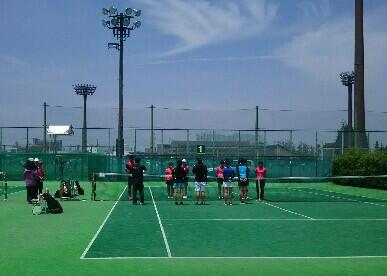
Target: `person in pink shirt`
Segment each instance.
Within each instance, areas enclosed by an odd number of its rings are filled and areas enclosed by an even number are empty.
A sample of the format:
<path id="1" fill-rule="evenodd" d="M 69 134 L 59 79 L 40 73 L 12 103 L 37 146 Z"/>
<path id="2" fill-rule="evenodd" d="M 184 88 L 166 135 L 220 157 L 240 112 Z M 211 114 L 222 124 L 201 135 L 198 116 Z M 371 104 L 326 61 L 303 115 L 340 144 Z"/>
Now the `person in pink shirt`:
<path id="1" fill-rule="evenodd" d="M 33 158 L 29 158 L 26 162 L 24 172 L 24 179 L 26 187 L 27 195 L 27 202 L 31 204 L 32 200 L 37 198 L 38 189 L 37 187 L 37 183 L 36 183 L 38 175 L 37 174 L 37 168 Z"/>
<path id="2" fill-rule="evenodd" d="M 169 166 L 166 168 L 165 173 L 165 182 L 167 186 L 167 190 L 168 198 L 173 198 L 174 191 L 173 189 L 174 181 L 173 172 L 174 166 L 173 162 L 169 162 Z"/>
<path id="3" fill-rule="evenodd" d="M 218 186 L 218 197 L 219 199 L 223 199 L 224 192 L 223 187 L 223 182 L 224 178 L 223 174 L 223 170 L 225 166 L 225 161 L 221 159 L 220 164 L 218 167 L 216 167 L 217 182 Z"/>
<path id="4" fill-rule="evenodd" d="M 263 200 L 264 198 L 264 192 L 266 175 L 267 171 L 265 167 L 263 166 L 263 162 L 261 161 L 258 162 L 258 166 L 255 170 L 256 176 L 256 186 L 257 196 L 257 200 Z"/>

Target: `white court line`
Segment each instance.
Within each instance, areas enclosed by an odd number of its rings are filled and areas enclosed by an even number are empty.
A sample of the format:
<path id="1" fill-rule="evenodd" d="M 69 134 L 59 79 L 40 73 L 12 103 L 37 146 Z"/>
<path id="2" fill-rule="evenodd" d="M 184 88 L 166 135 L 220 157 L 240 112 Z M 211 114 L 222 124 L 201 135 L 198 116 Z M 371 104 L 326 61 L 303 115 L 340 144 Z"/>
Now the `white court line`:
<path id="1" fill-rule="evenodd" d="M 194 257 L 188 257 L 190 256 L 182 257 L 131 257 L 104 257 L 88 258 L 84 258 L 84 260 L 116 260 L 139 259 L 244 259 L 242 260 L 249 259 L 360 259 L 383 258 L 387 258 L 387 256 L 291 256 L 287 257 L 283 256 L 262 256 L 258 257 L 258 256 L 235 257 L 224 257 L 216 256 Z"/>
<path id="2" fill-rule="evenodd" d="M 243 218 L 239 219 L 237 218 L 231 218 L 227 219 L 223 218 L 219 218 L 197 219 L 187 219 L 181 218 L 183 219 L 162 219 L 165 221 L 312 221 L 365 221 L 387 221 L 387 218 L 373 218 L 375 219 L 369 218 L 322 218 L 318 219 L 300 218 L 291 218 L 287 219 L 275 218 Z"/>
<path id="3" fill-rule="evenodd" d="M 263 203 L 272 207 L 277 208 L 283 211 L 294 214 L 300 216 L 307 218 L 311 220 L 313 220 L 313 218 L 299 213 L 283 208 L 280 207 L 266 202 L 264 200 Z"/>
<path id="4" fill-rule="evenodd" d="M 373 202 L 363 201 L 358 200 L 354 199 L 337 196 L 332 195 L 328 195 L 315 192 L 309 191 L 305 193 L 308 193 L 316 195 L 328 197 L 341 199 L 353 202 L 356 202 L 368 204 L 377 206 L 386 207 L 386 205 L 378 204 Z M 349 196 L 354 196 L 352 195 L 341 193 L 337 193 L 340 194 L 341 194 Z M 327 191 L 332 193 L 336 193 L 338 192 L 331 191 Z M 301 191 L 304 192 L 306 191 Z"/>
<path id="5" fill-rule="evenodd" d="M 152 192 L 151 187 L 148 187 L 150 192 L 151 197 L 154 205 L 155 210 L 158 220 L 162 234 L 165 246 L 167 251 L 168 257 L 169 258 L 173 257 L 172 256 L 169 245 L 164 229 L 159 215 L 155 200 L 154 199 Z"/>
<path id="6" fill-rule="evenodd" d="M 111 209 L 102 223 L 97 231 L 88 245 L 82 254 L 80 258 L 81 259 L 85 259 L 85 256 L 94 242 L 97 237 L 106 223 L 111 214 L 118 203 L 119 202 L 127 187 L 126 185 L 125 187 L 120 195 L 118 199 L 112 207 Z"/>

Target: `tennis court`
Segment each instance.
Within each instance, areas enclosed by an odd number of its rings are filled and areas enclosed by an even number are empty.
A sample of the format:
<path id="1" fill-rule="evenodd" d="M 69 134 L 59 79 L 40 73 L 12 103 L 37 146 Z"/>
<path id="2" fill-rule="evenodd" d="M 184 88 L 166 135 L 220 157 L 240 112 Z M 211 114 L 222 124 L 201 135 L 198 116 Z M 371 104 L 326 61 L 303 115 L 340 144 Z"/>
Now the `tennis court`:
<path id="1" fill-rule="evenodd" d="M 115 192 L 117 199 L 83 252 L 81 259 L 92 259 L 181 258 L 217 258 L 221 259 L 236 258 L 264 259 L 269 258 L 301 258 L 309 259 L 318 258 L 387 258 L 387 202 L 384 190 L 367 194 L 346 187 L 341 191 L 332 189 L 332 185 L 325 183 L 281 183 L 269 185 L 266 190 L 266 201 L 249 200 L 245 206 L 236 201 L 233 206 L 225 206 L 222 200 L 217 199 L 215 184 L 209 184 L 207 204 L 197 206 L 192 196 L 181 206 L 175 206 L 172 199 L 167 199 L 165 187 L 155 182 L 148 182 L 145 191 L 146 205 L 142 206 L 134 205 L 127 199 L 126 182 L 105 183 L 106 187 L 100 187 L 100 195 L 105 188 L 110 190 L 110 198 Z M 251 186 L 250 197 L 255 195 Z"/>

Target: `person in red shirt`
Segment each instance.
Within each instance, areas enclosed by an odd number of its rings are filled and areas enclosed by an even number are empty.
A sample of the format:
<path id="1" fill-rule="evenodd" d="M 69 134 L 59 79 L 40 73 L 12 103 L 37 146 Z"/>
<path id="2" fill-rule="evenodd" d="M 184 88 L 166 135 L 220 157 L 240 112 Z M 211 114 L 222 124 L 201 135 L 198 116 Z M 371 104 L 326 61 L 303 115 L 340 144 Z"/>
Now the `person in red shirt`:
<path id="1" fill-rule="evenodd" d="M 135 156 L 133 155 L 129 155 L 129 160 L 127 164 L 126 165 L 125 170 L 128 175 L 128 196 L 129 200 L 132 200 L 134 198 L 132 197 L 133 183 L 132 170 L 135 165 Z"/>
<path id="2" fill-rule="evenodd" d="M 262 200 L 264 199 L 264 195 L 265 181 L 267 171 L 265 167 L 263 166 L 263 162 L 261 161 L 258 162 L 258 166 L 255 170 L 256 176 L 256 186 L 257 196 L 257 200 Z"/>
<path id="3" fill-rule="evenodd" d="M 165 182 L 167 186 L 167 190 L 168 198 L 173 198 L 174 191 L 173 189 L 174 181 L 173 172 L 174 166 L 173 162 L 169 162 L 169 166 L 166 168 L 165 173 L 166 174 L 165 178 Z"/>
<path id="4" fill-rule="evenodd" d="M 38 190 L 38 194 L 41 195 L 43 194 L 43 184 L 45 177 L 45 173 L 42 167 L 42 161 L 36 158 L 35 160 L 37 159 L 36 163 L 37 167 L 37 176 L 38 174 L 37 182 L 36 182 Z"/>
<path id="5" fill-rule="evenodd" d="M 224 176 L 223 175 L 223 170 L 225 166 L 225 161 L 221 159 L 220 164 L 218 167 L 216 167 L 217 182 L 218 186 L 218 197 L 219 199 L 223 199 L 224 192 L 223 185 Z"/>

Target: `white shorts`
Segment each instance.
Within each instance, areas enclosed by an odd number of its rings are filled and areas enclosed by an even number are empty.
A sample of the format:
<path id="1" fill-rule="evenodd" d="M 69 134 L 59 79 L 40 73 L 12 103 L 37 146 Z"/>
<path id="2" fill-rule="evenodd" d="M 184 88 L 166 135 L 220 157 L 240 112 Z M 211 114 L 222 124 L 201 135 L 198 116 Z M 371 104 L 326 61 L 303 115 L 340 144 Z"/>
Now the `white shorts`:
<path id="1" fill-rule="evenodd" d="M 228 188 L 232 188 L 233 186 L 233 182 L 230 182 L 226 181 L 228 182 L 223 182 L 223 187 Z"/>
<path id="2" fill-rule="evenodd" d="M 205 190 L 206 182 L 195 182 L 195 191 L 198 192 L 204 192 Z"/>

